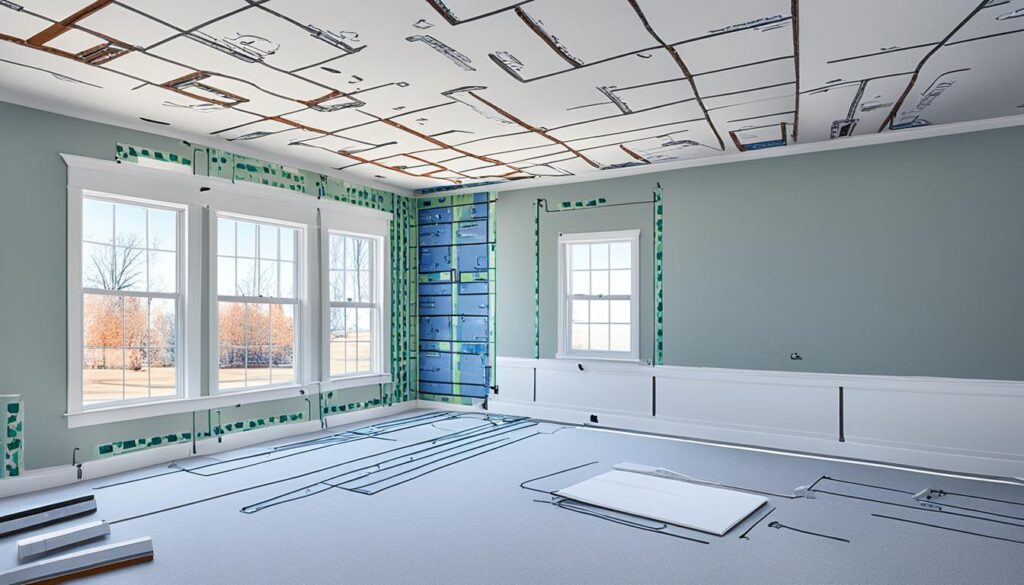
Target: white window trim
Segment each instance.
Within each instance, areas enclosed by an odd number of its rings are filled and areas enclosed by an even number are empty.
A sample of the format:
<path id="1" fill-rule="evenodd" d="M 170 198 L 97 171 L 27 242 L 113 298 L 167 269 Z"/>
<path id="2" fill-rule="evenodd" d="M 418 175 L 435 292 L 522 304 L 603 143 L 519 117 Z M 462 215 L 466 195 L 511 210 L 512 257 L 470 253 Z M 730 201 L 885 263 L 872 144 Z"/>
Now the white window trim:
<path id="1" fill-rule="evenodd" d="M 70 428 L 302 396 L 313 398 L 312 393 L 390 382 L 390 343 L 383 343 L 381 373 L 327 382 L 314 367 L 314 353 L 323 334 L 315 324 L 321 313 L 320 272 L 309 268 L 320 265 L 319 216 L 334 229 L 382 238 L 382 323 L 390 327 L 390 270 L 389 243 L 391 213 L 330 200 L 321 200 L 258 184 L 238 183 L 214 177 L 197 176 L 61 153 L 68 168 L 67 216 L 68 220 L 68 396 L 66 417 Z M 178 357 L 185 370 L 183 395 L 176 398 L 158 398 L 139 403 L 114 402 L 84 409 L 82 402 L 82 296 L 81 292 L 82 216 L 82 197 L 88 191 L 187 207 L 183 220 L 183 271 L 181 344 L 187 355 Z M 209 296 L 202 298 L 202 231 L 203 208 L 211 209 L 211 226 L 215 237 L 215 211 L 269 218 L 276 222 L 289 222 L 305 224 L 305 275 L 299 278 L 299 286 L 307 289 L 306 311 L 300 329 L 305 350 L 300 357 L 303 378 L 296 377 L 295 385 L 239 390 L 217 394 L 215 385 L 210 386 L 211 395 L 202 395 L 201 316 L 202 305 L 207 302 L 210 312 L 209 348 L 216 352 L 216 279 L 210 279 Z M 216 241 L 213 237 L 208 253 L 214 255 L 208 273 L 216 274 Z M 214 375 L 218 356 L 214 354 L 209 364 Z M 389 341 L 389 330 L 383 337 Z"/>
<path id="2" fill-rule="evenodd" d="M 321 212 L 320 263 L 320 273 L 323 277 L 320 284 L 321 314 L 321 378 L 324 382 L 321 387 L 324 392 L 343 388 L 360 379 L 385 379 L 390 381 L 391 343 L 391 291 L 390 222 L 374 222 L 358 221 L 332 210 Z M 374 371 L 369 373 L 363 372 L 331 377 L 330 369 L 330 328 L 329 265 L 329 238 L 331 232 L 374 240 L 374 294 L 379 305 L 374 353 Z"/>
<path id="3" fill-rule="evenodd" d="M 558 243 L 558 349 L 556 353 L 556 359 L 625 361 L 640 361 L 640 304 L 640 229 L 579 233 L 559 234 Z M 597 243 L 627 240 L 631 241 L 630 350 L 625 352 L 593 350 L 575 350 L 571 348 L 571 310 L 569 306 L 568 287 L 568 273 L 570 269 L 569 244 L 586 243 Z"/>
<path id="4" fill-rule="evenodd" d="M 208 228 L 209 254 L 209 390 L 211 395 L 231 395 L 243 392 L 283 389 L 305 386 L 319 380 L 313 373 L 312 362 L 316 345 L 311 325 L 313 308 L 312 296 L 317 286 L 317 277 L 311 267 L 317 265 L 317 256 L 310 242 L 316 232 L 315 213 L 312 224 L 304 222 L 300 216 L 286 221 L 275 217 L 259 217 L 246 213 L 239 213 L 228 209 L 241 209 L 246 203 L 238 201 L 221 201 L 216 210 L 211 209 Z M 293 381 L 289 383 L 225 389 L 219 389 L 219 346 L 219 322 L 218 313 L 219 301 L 217 273 L 218 258 L 217 229 L 219 217 L 291 228 L 299 230 L 296 253 L 296 296 L 298 300 L 294 314 L 296 328 L 293 369 L 294 373 Z M 238 302 L 251 302 L 254 297 L 232 297 Z M 263 299 L 264 302 L 273 303 L 277 299 Z M 264 213 L 273 210 L 263 208 Z"/>
<path id="5" fill-rule="evenodd" d="M 67 413 L 74 414 L 115 407 L 141 407 L 155 403 L 194 398 L 200 396 L 200 365 L 190 361 L 187 356 L 198 355 L 201 344 L 200 302 L 201 294 L 201 268 L 194 258 L 196 251 L 201 249 L 201 239 L 195 226 L 202 225 L 201 209 L 181 202 L 168 199 L 146 182 L 122 181 L 104 184 L 72 180 L 72 168 L 69 161 L 69 180 L 67 194 L 67 265 L 68 287 L 67 307 L 68 311 L 68 392 Z M 182 214 L 181 229 L 177 244 L 180 305 L 178 318 L 180 329 L 176 367 L 178 371 L 176 396 L 105 402 L 87 407 L 83 404 L 83 303 L 82 264 L 83 242 L 82 237 L 83 199 L 88 196 L 134 204 L 161 204 L 180 210 Z"/>

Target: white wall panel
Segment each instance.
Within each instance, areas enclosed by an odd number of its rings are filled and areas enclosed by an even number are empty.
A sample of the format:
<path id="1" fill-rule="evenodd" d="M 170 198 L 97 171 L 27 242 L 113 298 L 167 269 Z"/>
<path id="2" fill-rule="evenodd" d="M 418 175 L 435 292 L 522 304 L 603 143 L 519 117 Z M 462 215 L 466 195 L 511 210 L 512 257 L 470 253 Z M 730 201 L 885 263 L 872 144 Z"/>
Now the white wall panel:
<path id="1" fill-rule="evenodd" d="M 490 408 L 494 412 L 529 416 L 565 422 L 849 458 L 953 472 L 1002 477 L 1024 477 L 1024 383 L 966 379 L 824 374 L 662 366 L 657 368 L 636 364 L 585 362 L 580 372 L 575 361 L 498 357 L 498 372 L 503 378 L 501 395 L 492 397 Z M 533 401 L 533 369 L 537 371 L 537 393 Z M 651 376 L 658 380 L 652 400 Z M 843 387 L 842 417 L 840 411 L 839 387 Z M 598 423 L 591 422 L 590 414 L 598 414 Z"/>

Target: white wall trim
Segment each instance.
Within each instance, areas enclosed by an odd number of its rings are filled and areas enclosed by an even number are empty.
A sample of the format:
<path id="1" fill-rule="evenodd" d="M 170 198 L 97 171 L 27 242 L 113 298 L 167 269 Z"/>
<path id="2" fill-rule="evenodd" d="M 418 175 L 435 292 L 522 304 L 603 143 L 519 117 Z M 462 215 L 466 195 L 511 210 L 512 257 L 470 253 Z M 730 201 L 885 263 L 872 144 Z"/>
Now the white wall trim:
<path id="1" fill-rule="evenodd" d="M 559 233 L 558 240 L 557 286 L 558 302 L 557 308 L 558 324 L 557 332 L 558 350 L 556 357 L 562 359 L 604 359 L 638 361 L 640 352 L 640 323 L 641 305 L 640 284 L 641 278 L 640 255 L 641 229 L 627 229 L 615 231 Z M 598 296 L 611 300 L 630 300 L 630 347 L 627 351 L 597 350 L 592 349 L 582 350 L 572 348 L 572 304 L 574 300 L 600 300 L 591 294 L 583 295 L 572 290 L 571 274 L 575 272 L 570 246 L 577 244 L 588 244 L 618 242 L 630 242 L 630 295 L 604 293 Z"/>
<path id="2" fill-rule="evenodd" d="M 1020 413 L 1024 412 L 1024 382 L 903 376 L 854 375 L 646 365 L 597 361 L 497 357 L 499 391 L 488 404 L 493 412 L 665 435 L 988 476 L 1024 477 L 1024 425 L 1020 425 Z M 842 442 L 840 441 L 839 388 L 843 388 Z M 591 414 L 599 417 L 596 425 L 590 421 Z"/>

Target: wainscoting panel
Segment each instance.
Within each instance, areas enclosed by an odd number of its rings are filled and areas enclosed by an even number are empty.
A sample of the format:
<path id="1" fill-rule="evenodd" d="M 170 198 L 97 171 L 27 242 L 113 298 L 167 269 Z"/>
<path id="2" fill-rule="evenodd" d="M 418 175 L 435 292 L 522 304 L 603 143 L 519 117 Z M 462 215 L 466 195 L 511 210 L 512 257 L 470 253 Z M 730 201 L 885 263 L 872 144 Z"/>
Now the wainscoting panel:
<path id="1" fill-rule="evenodd" d="M 490 398 L 490 409 L 498 413 L 525 415 L 563 422 L 654 433 L 750 446 L 849 458 L 935 470 L 1007 478 L 1024 478 L 1024 382 L 912 377 L 850 375 L 657 366 L 628 363 L 498 357 L 499 394 Z"/>

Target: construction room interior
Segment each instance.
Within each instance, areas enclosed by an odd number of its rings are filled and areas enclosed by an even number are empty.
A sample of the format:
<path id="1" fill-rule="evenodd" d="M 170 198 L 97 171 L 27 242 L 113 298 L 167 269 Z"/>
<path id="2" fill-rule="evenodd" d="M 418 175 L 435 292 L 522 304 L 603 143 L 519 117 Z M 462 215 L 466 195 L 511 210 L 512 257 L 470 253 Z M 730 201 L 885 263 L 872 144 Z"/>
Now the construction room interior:
<path id="1" fill-rule="evenodd" d="M 125 584 L 641 584 L 1024 584 L 1024 145 L 1024 0 L 732 0 L 724 3 L 665 0 L 50 0 L 0 0 L 0 518 L 0 585 L 66 582 Z"/>

